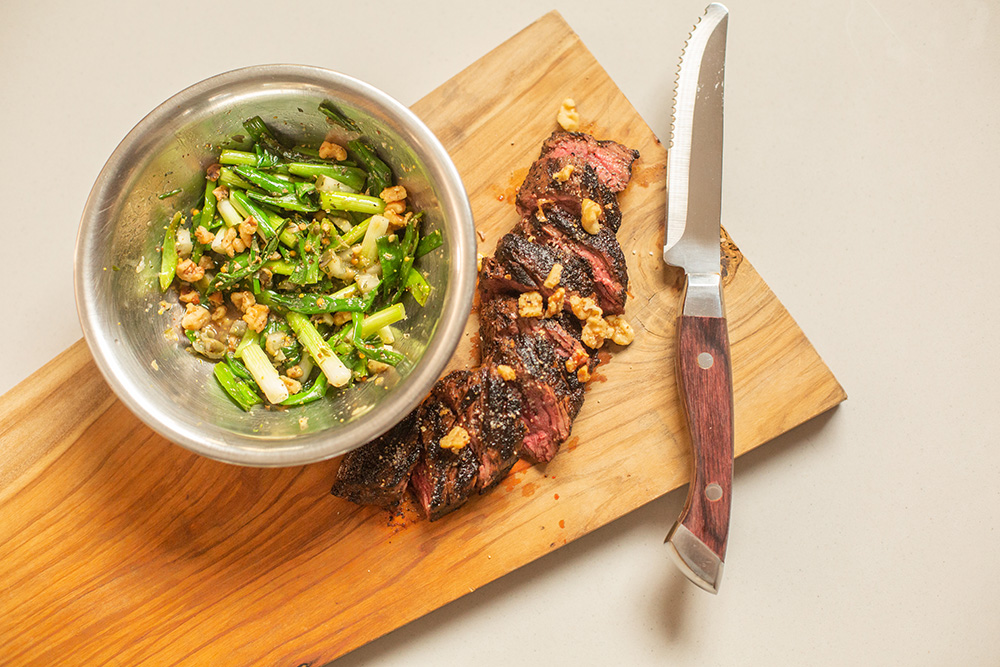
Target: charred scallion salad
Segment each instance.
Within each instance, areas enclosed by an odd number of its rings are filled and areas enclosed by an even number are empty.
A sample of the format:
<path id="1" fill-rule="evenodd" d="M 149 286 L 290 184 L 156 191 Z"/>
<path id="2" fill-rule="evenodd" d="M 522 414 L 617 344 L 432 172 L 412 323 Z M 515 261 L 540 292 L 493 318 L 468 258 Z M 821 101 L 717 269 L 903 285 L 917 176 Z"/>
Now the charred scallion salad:
<path id="1" fill-rule="evenodd" d="M 185 310 L 181 325 L 195 352 L 216 362 L 213 373 L 226 393 L 246 412 L 259 403 L 288 406 L 301 405 L 324 397 L 331 387 L 342 388 L 398 365 L 404 357 L 393 348 L 395 333 L 392 326 L 406 317 L 403 298 L 407 293 L 422 307 L 432 289 L 413 261 L 443 244 L 440 231 L 421 236 L 421 213 L 411 209 L 404 186 L 396 184 L 393 173 L 347 118 L 326 102 L 319 109 L 355 138 L 340 143 L 324 142 L 317 147 L 290 146 L 278 139 L 259 116 L 243 123 L 253 142 L 248 150 L 224 149 L 207 171 L 202 206 L 187 216 L 177 211 L 165 229 L 159 283 L 164 292 L 175 284 Z"/>

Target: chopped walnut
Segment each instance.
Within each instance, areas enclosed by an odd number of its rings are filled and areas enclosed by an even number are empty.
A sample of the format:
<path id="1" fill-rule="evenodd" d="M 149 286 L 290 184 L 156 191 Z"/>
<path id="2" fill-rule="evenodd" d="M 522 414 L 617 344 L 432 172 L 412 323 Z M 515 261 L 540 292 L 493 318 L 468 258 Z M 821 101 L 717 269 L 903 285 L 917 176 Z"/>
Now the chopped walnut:
<path id="1" fill-rule="evenodd" d="M 228 312 L 225 306 L 220 305 L 216 307 L 212 310 L 211 316 L 212 322 L 218 322 L 225 318 Z"/>
<path id="2" fill-rule="evenodd" d="M 258 228 L 258 223 L 251 215 L 238 225 L 238 230 L 240 238 L 245 246 L 249 247 Z"/>
<path id="3" fill-rule="evenodd" d="M 456 453 L 466 446 L 470 441 L 470 436 L 467 430 L 460 426 L 454 426 L 439 442 L 439 446 L 444 449 L 448 449 Z"/>
<path id="4" fill-rule="evenodd" d="M 297 380 L 289 377 L 285 375 L 281 375 L 280 378 L 283 383 L 287 389 L 289 394 L 294 394 L 299 393 L 302 389 L 302 384 Z"/>
<path id="5" fill-rule="evenodd" d="M 520 294 L 518 300 L 519 315 L 522 317 L 534 317 L 539 318 L 543 316 L 542 299 L 542 295 L 536 291 Z"/>
<path id="6" fill-rule="evenodd" d="M 634 331 L 624 316 L 618 315 L 611 315 L 606 318 L 607 323 L 611 327 L 612 331 L 610 338 L 615 343 L 623 346 L 631 344 L 634 338 Z"/>
<path id="7" fill-rule="evenodd" d="M 352 320 L 352 316 L 350 312 L 337 312 L 333 314 L 333 324 L 336 326 L 340 326 Z"/>
<path id="8" fill-rule="evenodd" d="M 197 241 L 202 244 L 211 244 L 215 237 L 215 234 L 208 230 L 203 226 L 199 225 L 195 230 L 194 234 Z"/>
<path id="9" fill-rule="evenodd" d="M 407 193 L 404 186 L 400 185 L 395 185 L 383 189 L 379 195 L 382 200 L 388 203 L 405 200 L 407 196 Z"/>
<path id="10" fill-rule="evenodd" d="M 206 270 L 214 270 L 216 267 L 215 263 L 213 259 L 207 255 L 202 255 L 198 263 L 200 267 Z"/>
<path id="11" fill-rule="evenodd" d="M 584 198 L 581 203 L 581 225 L 586 232 L 592 235 L 597 234 L 601 228 L 600 219 L 602 212 L 600 205 L 588 198 Z"/>
<path id="12" fill-rule="evenodd" d="M 217 200 L 221 200 L 228 199 L 229 195 L 229 190 L 224 186 L 219 186 L 213 190 L 213 194 Z"/>
<path id="13" fill-rule="evenodd" d="M 405 226 L 409 218 L 410 214 L 404 217 L 395 211 L 386 209 L 381 215 L 388 219 L 389 223 L 388 228 L 391 231 L 398 229 Z"/>
<path id="14" fill-rule="evenodd" d="M 574 352 L 565 362 L 566 371 L 572 372 L 578 369 L 582 365 L 586 365 L 590 358 L 586 351 L 581 347 L 577 347 Z"/>
<path id="15" fill-rule="evenodd" d="M 560 182 L 564 182 L 568 180 L 574 171 L 574 166 L 571 164 L 567 164 L 561 169 L 552 175 L 553 179 Z"/>
<path id="16" fill-rule="evenodd" d="M 221 174 L 221 164 L 217 163 L 214 163 L 206 169 L 206 177 L 208 181 L 216 182 Z"/>
<path id="17" fill-rule="evenodd" d="M 581 321 L 586 320 L 592 317 L 601 317 L 603 313 L 602 309 L 597 305 L 593 298 L 587 297 L 581 297 L 575 294 L 570 297 L 570 303 L 573 314 Z"/>
<path id="18" fill-rule="evenodd" d="M 235 307 L 242 312 L 247 313 L 248 309 L 256 304 L 256 299 L 253 293 L 249 291 L 242 291 L 238 292 L 235 292 L 230 295 L 230 299 Z"/>
<path id="19" fill-rule="evenodd" d="M 205 270 L 199 265 L 188 259 L 184 259 L 176 266 L 176 275 L 181 281 L 191 283 L 201 280 L 205 274 Z"/>
<path id="20" fill-rule="evenodd" d="M 332 142 L 324 141 L 319 148 L 319 156 L 324 159 L 332 159 L 336 161 L 342 161 L 347 159 L 347 150 L 342 146 Z"/>
<path id="21" fill-rule="evenodd" d="M 241 238 L 237 236 L 237 237 L 233 239 L 231 247 L 234 255 L 242 252 L 246 250 L 247 246 Z"/>
<path id="22" fill-rule="evenodd" d="M 200 304 L 200 296 L 198 291 L 187 285 L 181 285 L 179 296 L 179 301 L 186 304 L 189 303 L 196 304 Z"/>
<path id="23" fill-rule="evenodd" d="M 224 297 L 222 292 L 213 292 L 208 298 L 210 303 L 214 306 L 222 305 L 224 301 Z"/>
<path id="24" fill-rule="evenodd" d="M 302 367 L 297 364 L 292 366 L 286 370 L 286 374 L 289 378 L 297 380 L 301 379 L 304 373 Z"/>
<path id="25" fill-rule="evenodd" d="M 404 201 L 393 201 L 386 204 L 384 211 L 392 212 L 398 215 L 402 215 L 405 211 L 406 205 Z"/>
<path id="26" fill-rule="evenodd" d="M 234 256 L 236 252 L 234 249 L 234 242 L 237 238 L 237 230 L 232 227 L 227 227 L 216 235 L 212 245 L 212 249 L 221 254 L 225 254 L 230 257 Z"/>
<path id="27" fill-rule="evenodd" d="M 502 379 L 506 381 L 512 381 L 516 379 L 516 373 L 513 368 L 507 365 L 501 364 L 496 367 L 497 372 Z"/>
<path id="28" fill-rule="evenodd" d="M 563 269 L 562 265 L 558 263 L 554 263 L 548 275 L 543 284 L 547 289 L 553 289 L 560 283 L 562 269 Z"/>
<path id="29" fill-rule="evenodd" d="M 266 325 L 269 312 L 269 307 L 259 304 L 248 307 L 242 318 L 252 328 L 259 333 L 263 330 Z"/>
<path id="30" fill-rule="evenodd" d="M 565 298 L 565 290 L 563 287 L 559 287 L 548 297 L 547 306 L 544 317 L 549 318 L 556 316 L 563 310 Z"/>
<path id="31" fill-rule="evenodd" d="M 585 365 L 578 368 L 577 373 L 577 378 L 579 382 L 584 383 L 588 382 L 591 378 L 588 366 Z"/>
<path id="32" fill-rule="evenodd" d="M 603 346 L 604 340 L 611 335 L 612 329 L 602 317 L 598 316 L 594 316 L 587 319 L 585 324 L 581 333 L 581 339 L 584 344 L 593 349 L 597 349 Z"/>
<path id="33" fill-rule="evenodd" d="M 574 132 L 579 130 L 580 125 L 578 112 L 576 108 L 575 101 L 571 98 L 566 98 L 563 101 L 557 114 L 557 121 L 564 131 Z"/>
<path id="34" fill-rule="evenodd" d="M 210 312 L 206 308 L 190 303 L 186 305 L 186 310 L 181 323 L 182 327 L 186 330 L 193 331 L 199 330 L 210 322 L 211 318 Z"/>

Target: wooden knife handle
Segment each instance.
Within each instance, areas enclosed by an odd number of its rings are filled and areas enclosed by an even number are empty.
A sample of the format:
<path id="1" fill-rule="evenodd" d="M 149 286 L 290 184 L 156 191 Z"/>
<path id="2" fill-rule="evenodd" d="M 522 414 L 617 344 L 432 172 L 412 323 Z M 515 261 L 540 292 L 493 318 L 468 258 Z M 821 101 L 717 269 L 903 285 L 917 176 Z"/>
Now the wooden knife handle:
<path id="1" fill-rule="evenodd" d="M 678 325 L 677 373 L 681 395 L 690 431 L 693 450 L 693 472 L 686 503 L 678 522 L 713 552 L 720 562 L 725 560 L 730 515 L 734 448 L 734 425 L 730 353 L 726 318 L 722 317 L 705 317 L 681 315 Z"/>

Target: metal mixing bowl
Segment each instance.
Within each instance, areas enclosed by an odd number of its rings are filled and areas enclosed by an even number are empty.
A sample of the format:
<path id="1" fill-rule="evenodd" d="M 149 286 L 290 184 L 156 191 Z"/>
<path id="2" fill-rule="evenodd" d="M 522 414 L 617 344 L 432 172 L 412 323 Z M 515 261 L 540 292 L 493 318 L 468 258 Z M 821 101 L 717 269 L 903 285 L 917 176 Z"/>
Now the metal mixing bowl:
<path id="1" fill-rule="evenodd" d="M 413 113 L 383 92 L 344 74 L 307 66 L 271 65 L 246 68 L 215 76 L 178 93 L 151 112 L 124 138 L 100 173 L 83 212 L 76 248 L 74 289 L 84 335 L 98 367 L 119 398 L 145 423 L 168 439 L 204 456 L 232 463 L 257 466 L 290 466 L 323 460 L 351 450 L 386 431 L 420 402 L 443 370 L 459 341 L 471 307 L 476 273 L 476 244 L 472 213 L 460 176 L 439 141 Z M 424 308 L 406 297 L 407 319 L 398 326 L 405 333 L 394 346 L 408 358 L 394 371 L 386 372 L 384 383 L 360 383 L 346 390 L 331 390 L 327 399 L 287 410 L 267 410 L 259 405 L 246 414 L 233 404 L 213 379 L 211 362 L 192 356 L 177 339 L 181 309 L 174 294 L 162 294 L 157 283 L 163 229 L 174 211 L 200 206 L 205 167 L 214 161 L 218 145 L 246 135 L 241 122 L 257 114 L 281 134 L 303 143 L 318 144 L 335 128 L 317 108 L 328 99 L 357 124 L 406 188 L 414 207 L 424 212 L 424 232 L 441 229 L 444 247 L 419 259 L 417 265 L 434 288 Z M 161 200 L 158 196 L 178 188 L 183 192 Z"/>

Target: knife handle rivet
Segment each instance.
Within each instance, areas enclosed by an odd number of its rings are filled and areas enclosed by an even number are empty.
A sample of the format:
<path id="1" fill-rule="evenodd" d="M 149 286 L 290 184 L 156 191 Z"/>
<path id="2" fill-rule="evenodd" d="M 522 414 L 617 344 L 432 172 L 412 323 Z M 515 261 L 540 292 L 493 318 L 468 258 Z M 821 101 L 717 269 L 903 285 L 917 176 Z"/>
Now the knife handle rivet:
<path id="1" fill-rule="evenodd" d="M 722 498 L 723 492 L 721 486 L 716 483 L 711 483 L 706 486 L 705 493 L 707 500 L 714 502 L 719 500 Z"/>
<path id="2" fill-rule="evenodd" d="M 697 363 L 700 368 L 705 369 L 709 369 L 714 363 L 714 358 L 710 353 L 706 352 L 701 352 L 697 357 Z"/>

